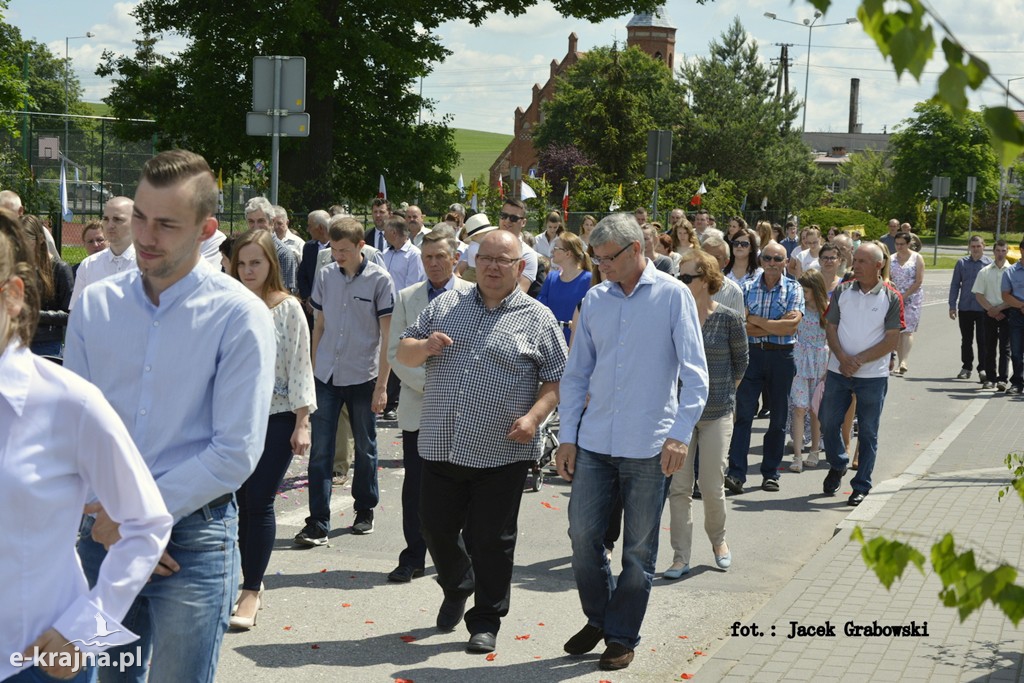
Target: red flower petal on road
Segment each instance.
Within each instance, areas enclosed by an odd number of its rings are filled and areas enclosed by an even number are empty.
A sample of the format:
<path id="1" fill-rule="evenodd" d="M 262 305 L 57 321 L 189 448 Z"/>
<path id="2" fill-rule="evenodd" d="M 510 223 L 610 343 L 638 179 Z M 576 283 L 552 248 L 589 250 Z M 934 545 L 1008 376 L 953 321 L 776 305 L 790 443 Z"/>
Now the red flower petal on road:
<path id="1" fill-rule="evenodd" d="M 375 622 L 371 620 L 367 620 L 363 623 L 368 624 L 374 624 Z"/>
<path id="2" fill-rule="evenodd" d="M 688 636 L 686 635 L 679 635 L 678 638 L 681 639 L 688 639 Z"/>
<path id="3" fill-rule="evenodd" d="M 396 682 L 394 683 L 414 683 L 413 679 L 397 678 L 393 680 Z"/>
<path id="4" fill-rule="evenodd" d="M 292 628 L 293 627 L 289 625 L 283 627 L 283 630 L 290 631 Z"/>
<path id="5" fill-rule="evenodd" d="M 488 654 L 485 659 L 488 661 L 494 661 L 496 657 L 496 653 L 491 652 L 493 653 Z"/>
<path id="6" fill-rule="evenodd" d="M 527 640 L 530 638 L 530 634 L 525 634 L 521 635 L 518 635 L 514 636 L 516 641 L 523 640 Z"/>
<path id="7" fill-rule="evenodd" d="M 545 626 L 545 623 L 543 622 L 538 622 L 537 626 Z"/>
<path id="8" fill-rule="evenodd" d="M 693 674 L 685 673 L 681 673 L 681 678 L 685 680 L 689 680 L 693 678 Z"/>
<path id="9" fill-rule="evenodd" d="M 351 603 L 343 603 L 340 605 L 344 608 L 346 608 L 351 607 Z"/>
<path id="10" fill-rule="evenodd" d="M 324 568 L 320 570 L 320 573 L 326 573 L 328 569 Z"/>
<path id="11" fill-rule="evenodd" d="M 695 650 L 694 653 L 694 655 L 699 656 L 704 656 L 704 654 L 703 652 L 699 650 Z"/>
<path id="12" fill-rule="evenodd" d="M 535 658 L 533 659 L 541 659 L 541 656 L 537 655 L 533 657 Z"/>
<path id="13" fill-rule="evenodd" d="M 311 647 L 311 649 L 320 649 L 320 646 L 317 644 L 313 644 Z"/>
<path id="14" fill-rule="evenodd" d="M 553 510 L 559 510 L 559 508 L 551 505 L 550 503 L 546 501 L 542 501 L 541 504 L 544 507 Z"/>
<path id="15" fill-rule="evenodd" d="M 418 639 L 414 636 L 410 635 L 403 635 L 399 637 L 403 642 L 409 643 L 413 642 Z"/>

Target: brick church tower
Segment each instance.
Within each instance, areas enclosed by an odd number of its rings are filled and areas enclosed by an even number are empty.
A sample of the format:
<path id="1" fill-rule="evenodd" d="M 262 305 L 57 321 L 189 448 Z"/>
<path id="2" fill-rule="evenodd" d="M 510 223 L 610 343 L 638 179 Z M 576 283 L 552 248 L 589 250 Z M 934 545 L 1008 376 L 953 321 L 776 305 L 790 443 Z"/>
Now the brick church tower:
<path id="1" fill-rule="evenodd" d="M 627 46 L 635 46 L 655 58 L 664 61 L 670 70 L 674 70 L 675 37 L 676 29 L 665 17 L 666 13 L 663 4 L 655 12 L 635 14 L 627 24 Z"/>

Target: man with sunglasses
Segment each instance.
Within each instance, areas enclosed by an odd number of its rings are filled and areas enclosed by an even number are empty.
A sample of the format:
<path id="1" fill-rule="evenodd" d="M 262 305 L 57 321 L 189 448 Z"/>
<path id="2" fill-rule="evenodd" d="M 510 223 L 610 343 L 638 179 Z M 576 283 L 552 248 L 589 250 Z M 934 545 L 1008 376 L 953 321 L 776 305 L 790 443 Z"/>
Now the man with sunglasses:
<path id="1" fill-rule="evenodd" d="M 762 250 L 760 258 L 763 274 L 747 282 L 744 288 L 749 350 L 749 363 L 736 395 L 736 420 L 729 450 L 729 463 L 725 481 L 726 488 L 733 493 L 742 493 L 746 475 L 752 423 L 762 389 L 768 394 L 770 414 L 769 426 L 764 438 L 761 472 L 763 478 L 762 489 L 771 492 L 779 491 L 778 467 L 783 457 L 788 400 L 795 371 L 793 352 L 796 332 L 804 311 L 803 291 L 799 283 L 785 274 L 786 250 L 780 243 L 771 240 Z"/>
<path id="2" fill-rule="evenodd" d="M 499 228 L 512 233 L 519 239 L 521 248 L 523 262 L 525 266 L 518 280 L 519 286 L 524 292 L 528 292 L 537 276 L 538 268 L 537 252 L 522 240 L 522 231 L 526 223 L 526 206 L 521 200 L 509 198 L 504 201 L 500 214 Z"/>

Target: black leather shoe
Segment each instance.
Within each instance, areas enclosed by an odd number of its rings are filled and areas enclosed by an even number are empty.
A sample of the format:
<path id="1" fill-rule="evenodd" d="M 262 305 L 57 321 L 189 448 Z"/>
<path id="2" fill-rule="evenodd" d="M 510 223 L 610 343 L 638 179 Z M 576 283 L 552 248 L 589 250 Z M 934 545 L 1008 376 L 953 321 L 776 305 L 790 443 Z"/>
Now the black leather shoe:
<path id="1" fill-rule="evenodd" d="M 601 656 L 599 662 L 599 669 L 604 670 L 620 670 L 626 668 L 630 664 L 634 657 L 634 651 L 616 642 L 611 642 L 608 646 L 605 651 Z"/>
<path id="2" fill-rule="evenodd" d="M 841 485 L 843 476 L 847 473 L 845 468 L 842 470 L 829 469 L 823 484 L 823 492 L 827 495 L 833 495 L 837 492 Z"/>
<path id="3" fill-rule="evenodd" d="M 847 502 L 848 506 L 857 506 L 862 503 L 866 496 L 866 494 L 860 492 L 854 491 L 849 498 Z"/>
<path id="4" fill-rule="evenodd" d="M 467 652 L 476 653 L 489 653 L 494 651 L 496 646 L 496 635 L 489 632 L 475 633 L 471 636 L 467 644 Z"/>
<path id="5" fill-rule="evenodd" d="M 439 609 L 436 621 L 436 626 L 439 631 L 448 632 L 453 631 L 463 618 L 466 603 L 468 596 L 462 597 L 445 597 Z"/>
<path id="6" fill-rule="evenodd" d="M 387 579 L 389 582 L 400 583 L 409 583 L 413 578 L 422 577 L 425 571 L 421 568 L 417 569 L 412 567 L 401 565 L 388 574 Z"/>
<path id="7" fill-rule="evenodd" d="M 724 487 L 729 491 L 735 494 L 743 494 L 743 483 L 731 476 L 726 475 L 724 478 Z"/>
<path id="8" fill-rule="evenodd" d="M 564 644 L 563 650 L 571 655 L 581 655 L 591 651 L 604 639 L 604 630 L 597 627 L 587 624 Z"/>

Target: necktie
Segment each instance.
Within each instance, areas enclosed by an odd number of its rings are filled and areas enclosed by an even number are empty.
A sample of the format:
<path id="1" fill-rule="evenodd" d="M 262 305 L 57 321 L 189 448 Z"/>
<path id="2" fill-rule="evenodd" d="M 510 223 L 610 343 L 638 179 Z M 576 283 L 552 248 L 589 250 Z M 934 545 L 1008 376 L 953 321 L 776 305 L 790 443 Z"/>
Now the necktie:
<path id="1" fill-rule="evenodd" d="M 377 247 L 379 251 L 384 252 L 384 244 L 383 233 L 380 231 L 376 231 L 377 239 Z"/>

